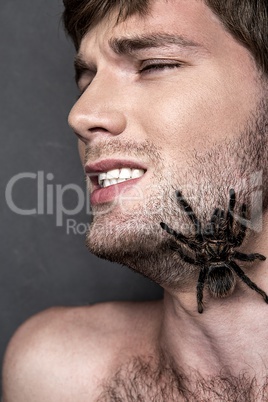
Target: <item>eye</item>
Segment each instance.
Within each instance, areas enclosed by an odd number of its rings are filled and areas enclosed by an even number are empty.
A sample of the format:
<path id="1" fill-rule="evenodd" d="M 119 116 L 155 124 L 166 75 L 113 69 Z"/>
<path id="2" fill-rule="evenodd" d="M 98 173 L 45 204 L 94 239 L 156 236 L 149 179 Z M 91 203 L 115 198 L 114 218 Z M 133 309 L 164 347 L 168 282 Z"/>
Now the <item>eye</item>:
<path id="1" fill-rule="evenodd" d="M 91 70 L 83 70 L 85 71 L 78 73 L 77 71 L 76 74 L 76 82 L 79 93 L 78 99 L 80 98 L 90 85 L 92 82 L 96 74 L 95 70 L 93 73 Z"/>
<path id="2" fill-rule="evenodd" d="M 79 100 L 80 98 L 84 93 L 88 87 L 90 85 L 88 85 L 84 88 L 79 90 L 79 94 L 77 96 L 76 100 Z"/>
<path id="3" fill-rule="evenodd" d="M 163 61 L 151 60 L 153 61 L 149 61 L 145 62 L 141 69 L 138 71 L 141 73 L 148 73 L 156 71 L 160 71 L 162 70 L 179 68 L 183 66 L 183 64 L 182 62 L 174 61 Z"/>
<path id="4" fill-rule="evenodd" d="M 77 96 L 76 101 L 79 100 L 80 96 L 81 98 L 82 96 L 86 91 L 90 85 L 93 79 L 85 81 L 79 80 L 81 81 L 77 83 L 77 87 L 78 91 L 79 92 Z"/>

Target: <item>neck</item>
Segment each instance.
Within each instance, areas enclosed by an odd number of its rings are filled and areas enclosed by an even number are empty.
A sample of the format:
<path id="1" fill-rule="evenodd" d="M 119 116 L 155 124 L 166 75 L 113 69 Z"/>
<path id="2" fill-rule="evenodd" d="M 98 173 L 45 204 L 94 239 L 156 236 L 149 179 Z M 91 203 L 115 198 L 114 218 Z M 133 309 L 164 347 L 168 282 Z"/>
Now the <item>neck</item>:
<path id="1" fill-rule="evenodd" d="M 237 377 L 243 372 L 257 378 L 267 375 L 265 368 L 268 363 L 268 305 L 258 293 L 250 288 L 237 277 L 237 283 L 234 291 L 229 297 L 218 299 L 211 297 L 205 288 L 204 293 L 204 312 L 200 315 L 197 310 L 196 289 L 196 283 L 192 283 L 190 287 L 183 291 L 165 290 L 163 324 L 160 339 L 160 343 L 166 355 L 171 357 L 177 366 L 183 368 L 188 367 L 195 370 L 203 376 L 214 376 L 224 372 Z M 246 274 L 268 295 L 268 257 L 265 261 L 259 261 L 252 263 L 238 262 Z M 260 252 L 267 256 L 267 217 L 266 215 L 264 229 L 260 235 L 252 236 L 247 245 L 248 252 Z"/>
<path id="2" fill-rule="evenodd" d="M 202 315 L 197 312 L 195 294 L 187 293 L 176 295 L 166 292 L 164 299 L 164 317 L 161 335 L 161 344 L 166 354 L 170 356 L 178 367 L 193 369 L 200 373 L 203 377 L 217 375 L 223 371 L 233 376 L 238 376 L 243 372 L 254 377 L 263 377 L 265 365 L 268 361 L 267 343 L 268 339 L 268 306 L 259 295 L 252 294 L 252 289 L 236 290 L 228 299 L 210 299 Z"/>

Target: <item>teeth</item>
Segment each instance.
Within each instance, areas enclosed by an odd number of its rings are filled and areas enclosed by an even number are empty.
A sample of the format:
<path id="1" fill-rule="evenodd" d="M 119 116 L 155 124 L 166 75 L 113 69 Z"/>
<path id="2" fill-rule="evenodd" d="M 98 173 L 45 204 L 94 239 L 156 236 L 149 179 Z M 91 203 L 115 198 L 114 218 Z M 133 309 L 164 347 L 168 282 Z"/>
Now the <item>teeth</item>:
<path id="1" fill-rule="evenodd" d="M 104 188 L 109 186 L 123 182 L 129 180 L 127 179 L 106 179 L 102 182 L 101 187 L 103 187 Z"/>
<path id="2" fill-rule="evenodd" d="M 104 173 L 100 173 L 98 177 L 98 182 L 101 187 L 107 187 L 111 185 L 117 184 L 127 180 L 138 178 L 142 176 L 145 172 L 143 169 L 137 169 L 124 168 L 120 169 L 115 169 Z"/>
<path id="3" fill-rule="evenodd" d="M 103 185 L 103 187 L 109 187 L 107 186 L 111 185 L 110 180 L 109 179 L 105 179 Z"/>
<path id="4" fill-rule="evenodd" d="M 105 180 L 107 177 L 107 173 L 101 173 L 98 178 L 99 182 Z"/>
<path id="5" fill-rule="evenodd" d="M 113 169 L 115 170 L 108 171 L 106 175 L 108 176 L 105 178 L 110 179 L 117 179 L 119 176 L 120 170 L 118 169 Z"/>
<path id="6" fill-rule="evenodd" d="M 132 178 L 137 178 L 141 177 L 144 173 L 145 172 L 141 169 L 133 169 L 132 172 Z"/>
<path id="7" fill-rule="evenodd" d="M 128 179 L 132 177 L 132 169 L 126 168 L 122 168 L 120 172 L 119 177 L 121 179 Z"/>

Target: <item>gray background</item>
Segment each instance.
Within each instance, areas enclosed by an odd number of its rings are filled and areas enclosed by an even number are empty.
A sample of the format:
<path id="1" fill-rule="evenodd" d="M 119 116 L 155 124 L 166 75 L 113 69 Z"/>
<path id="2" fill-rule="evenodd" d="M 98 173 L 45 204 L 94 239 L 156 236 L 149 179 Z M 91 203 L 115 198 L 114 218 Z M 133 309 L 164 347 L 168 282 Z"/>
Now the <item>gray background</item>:
<path id="1" fill-rule="evenodd" d="M 73 79 L 74 74 L 72 64 L 74 52 L 70 40 L 66 39 L 60 20 L 62 8 L 60 0 L 1 0 L 0 17 L 0 77 L 1 145 L 0 149 L 2 165 L 0 171 L 1 197 L 1 265 L 0 298 L 0 358 L 1 360 L 8 341 L 18 326 L 30 316 L 51 306 L 60 305 L 79 305 L 111 300 L 140 300 L 160 298 L 162 293 L 156 285 L 130 270 L 101 260 L 89 254 L 84 244 L 84 234 L 67 233 L 65 216 L 62 227 L 56 226 L 56 215 L 40 214 L 25 216 L 12 212 L 6 203 L 5 192 L 8 183 L 12 177 L 20 173 L 30 173 L 45 172 L 45 196 L 49 187 L 55 191 L 56 185 L 63 186 L 74 183 L 84 189 L 84 179 L 77 153 L 76 139 L 67 125 L 67 115 L 78 94 Z M 17 182 L 14 186 L 12 196 L 17 207 L 27 209 L 35 208 L 37 203 L 37 180 L 28 178 Z M 64 207 L 71 209 L 77 205 L 77 195 L 71 190 L 64 194 Z M 89 219 L 84 208 L 78 215 L 66 217 L 76 219 L 77 223 L 82 223 L 80 230 Z M 53 179 L 49 181 L 46 177 L 48 173 L 53 173 Z"/>

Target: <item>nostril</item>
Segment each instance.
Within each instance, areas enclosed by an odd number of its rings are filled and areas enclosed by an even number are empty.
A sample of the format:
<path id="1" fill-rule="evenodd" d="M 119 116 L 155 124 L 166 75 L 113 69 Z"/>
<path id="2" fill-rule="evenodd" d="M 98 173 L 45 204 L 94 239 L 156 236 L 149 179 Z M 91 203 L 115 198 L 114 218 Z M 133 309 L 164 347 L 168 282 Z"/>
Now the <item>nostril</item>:
<path id="1" fill-rule="evenodd" d="M 92 134 L 96 133 L 103 132 L 107 133 L 109 131 L 105 128 L 101 127 L 93 127 L 95 128 L 90 128 L 89 130 Z"/>
<path id="2" fill-rule="evenodd" d="M 87 142 L 86 138 L 79 134 L 78 134 L 75 130 L 74 133 L 78 138 L 80 140 L 84 143 L 87 144 L 88 140 Z"/>

